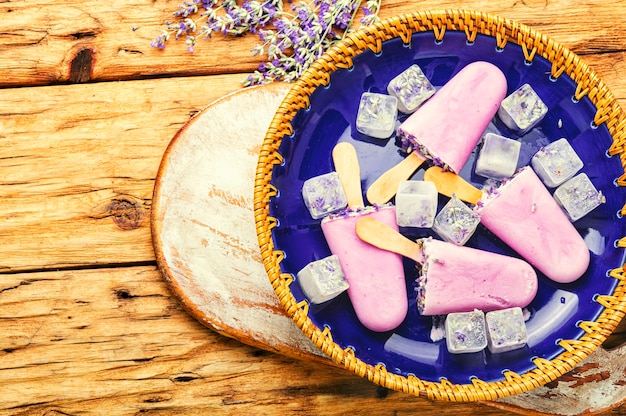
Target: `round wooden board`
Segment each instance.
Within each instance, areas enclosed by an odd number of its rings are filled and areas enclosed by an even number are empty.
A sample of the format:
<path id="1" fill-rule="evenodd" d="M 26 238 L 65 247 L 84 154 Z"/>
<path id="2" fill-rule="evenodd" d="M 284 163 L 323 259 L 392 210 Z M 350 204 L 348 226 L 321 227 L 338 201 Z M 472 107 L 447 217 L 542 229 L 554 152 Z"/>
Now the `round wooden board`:
<path id="1" fill-rule="evenodd" d="M 151 217 L 153 242 L 158 265 L 174 293 L 188 312 L 203 324 L 224 335 L 256 347 L 293 357 L 332 364 L 285 314 L 268 280 L 259 251 L 253 213 L 253 188 L 258 155 L 267 129 L 277 109 L 290 88 L 289 84 L 275 83 L 259 87 L 247 88 L 228 95 L 212 103 L 190 120 L 175 136 L 164 154 L 156 179 Z M 573 371 L 554 382 L 528 392 L 485 404 L 525 414 L 575 415 L 601 413 L 626 401 L 626 344 L 610 351 L 598 349 Z"/>
<path id="2" fill-rule="evenodd" d="M 266 275 L 258 245 L 253 214 L 253 196 L 254 178 L 258 156 L 264 135 L 277 109 L 290 87 L 286 84 L 276 83 L 265 86 L 245 89 L 226 96 L 209 105 L 188 122 L 175 136 L 166 150 L 157 175 L 152 208 L 152 235 L 158 264 L 169 284 L 188 312 L 202 323 L 219 332 L 251 345 L 298 357 L 304 354 L 328 361 L 283 311 Z"/>

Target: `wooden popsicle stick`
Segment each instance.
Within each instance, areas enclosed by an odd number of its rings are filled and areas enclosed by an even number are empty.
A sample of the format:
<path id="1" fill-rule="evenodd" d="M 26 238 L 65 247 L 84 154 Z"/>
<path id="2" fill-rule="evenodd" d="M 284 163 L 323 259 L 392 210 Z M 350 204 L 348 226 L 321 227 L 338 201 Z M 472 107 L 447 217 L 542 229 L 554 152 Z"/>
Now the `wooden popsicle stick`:
<path id="1" fill-rule="evenodd" d="M 418 263 L 423 264 L 423 257 L 421 245 L 407 238 L 386 224 L 370 217 L 366 217 L 359 219 L 356 223 L 356 233 L 360 239 L 378 248 L 396 253 L 411 259 Z"/>
<path id="2" fill-rule="evenodd" d="M 388 202 L 394 197 L 397 192 L 398 187 L 401 182 L 410 178 L 413 173 L 420 167 L 425 160 L 421 155 L 413 151 L 405 158 L 400 162 L 385 172 L 370 185 L 366 192 L 366 197 L 370 204 L 383 204 Z"/>
<path id="3" fill-rule="evenodd" d="M 424 175 L 424 179 L 435 183 L 438 192 L 449 197 L 454 193 L 457 198 L 463 201 L 476 205 L 482 196 L 482 191 L 466 181 L 460 176 L 449 171 L 447 171 L 439 167 L 432 167 L 427 169 Z"/>
<path id="4" fill-rule="evenodd" d="M 353 145 L 347 142 L 339 142 L 333 149 L 332 153 L 334 165 L 345 192 L 347 200 L 348 206 L 353 209 L 363 208 L 365 204 L 362 193 L 362 189 L 360 179 L 360 167 L 356 150 Z"/>

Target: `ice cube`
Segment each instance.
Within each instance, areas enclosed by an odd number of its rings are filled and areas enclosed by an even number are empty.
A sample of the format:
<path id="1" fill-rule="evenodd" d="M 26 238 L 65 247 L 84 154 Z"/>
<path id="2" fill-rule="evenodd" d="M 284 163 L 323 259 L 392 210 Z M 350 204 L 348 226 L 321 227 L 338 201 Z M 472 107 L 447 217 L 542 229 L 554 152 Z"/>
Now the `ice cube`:
<path id="1" fill-rule="evenodd" d="M 390 95 L 366 92 L 362 94 L 357 115 L 356 124 L 356 129 L 361 133 L 376 138 L 384 139 L 390 137 L 395 130 L 395 125 L 397 117 L 397 98 Z"/>
<path id="2" fill-rule="evenodd" d="M 308 263 L 304 268 L 297 273 L 297 279 L 304 294 L 312 303 L 319 304 L 333 299 L 348 289 L 349 285 L 345 278 L 338 259 L 337 255 L 332 255 L 328 257 Z"/>
<path id="3" fill-rule="evenodd" d="M 395 96 L 398 100 L 397 106 L 399 111 L 408 114 L 415 112 L 420 106 L 420 105 L 434 94 L 436 90 L 418 65 L 414 64 L 398 75 L 390 81 L 387 87 L 388 95 Z"/>
<path id="4" fill-rule="evenodd" d="M 526 133 L 540 122 L 549 110 L 545 104 L 529 84 L 524 84 L 508 96 L 503 100 L 498 111 L 498 115 L 504 124 L 511 129 L 521 134 Z"/>
<path id="5" fill-rule="evenodd" d="M 450 200 L 441 210 L 434 219 L 433 230 L 446 241 L 459 245 L 464 245 L 474 233 L 480 220 L 479 216 L 453 194 Z"/>
<path id="6" fill-rule="evenodd" d="M 494 179 L 501 179 L 511 177 L 515 172 L 517 165 L 521 147 L 521 142 L 503 136 L 492 133 L 487 133 L 483 139 L 483 144 L 476 163 L 475 173 L 481 176 Z"/>
<path id="7" fill-rule="evenodd" d="M 486 314 L 488 348 L 491 353 L 498 353 L 505 352 L 521 348 L 526 345 L 528 337 L 522 309 L 518 307 L 492 311 Z"/>
<path id="8" fill-rule="evenodd" d="M 485 316 L 483 312 L 479 310 L 474 310 L 473 312 L 453 313 L 448 314 L 445 322 L 446 336 L 446 343 L 448 351 L 454 354 L 478 352 L 484 349 L 487 345 L 487 339 L 485 323 Z"/>
<path id="9" fill-rule="evenodd" d="M 347 201 L 346 196 L 338 176 L 337 172 L 332 172 L 321 175 L 306 180 L 303 185 L 302 192 L 304 202 L 310 213 L 313 218 L 318 219 L 335 212 L 339 211 L 347 206 Z"/>
<path id="10" fill-rule="evenodd" d="M 558 187 L 554 193 L 554 197 L 557 202 L 564 210 L 570 221 L 574 222 L 586 215 L 601 204 L 605 202 L 605 198 L 603 194 L 597 190 L 591 181 L 585 173 L 581 173 L 570 179 Z"/>
<path id="11" fill-rule="evenodd" d="M 537 174 L 547 187 L 554 187 L 558 186 L 575 175 L 583 166 L 583 162 L 565 138 L 561 138 L 543 147 L 532 157 L 531 162 L 533 168 Z"/>
<path id="12" fill-rule="evenodd" d="M 427 228 L 432 227 L 437 210 L 438 196 L 438 192 L 434 183 L 429 181 L 409 180 L 400 183 L 398 189 L 395 199 L 397 225 L 404 227 L 416 227 Z"/>

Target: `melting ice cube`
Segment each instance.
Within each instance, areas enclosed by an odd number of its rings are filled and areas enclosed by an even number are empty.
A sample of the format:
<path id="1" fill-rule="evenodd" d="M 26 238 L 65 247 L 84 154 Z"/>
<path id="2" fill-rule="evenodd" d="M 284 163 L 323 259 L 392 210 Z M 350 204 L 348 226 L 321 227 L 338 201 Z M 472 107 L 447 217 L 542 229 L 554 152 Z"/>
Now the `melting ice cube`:
<path id="1" fill-rule="evenodd" d="M 496 353 L 505 352 L 521 348 L 525 346 L 527 342 L 527 331 L 522 309 L 518 307 L 492 311 L 486 314 L 486 318 L 488 341 L 488 347 L 491 353 Z"/>
<path id="2" fill-rule="evenodd" d="M 492 133 L 487 133 L 483 140 L 483 144 L 476 163 L 475 173 L 481 176 L 494 179 L 501 179 L 511 177 L 515 172 L 517 165 L 521 147 L 521 142 L 502 136 Z"/>
<path id="3" fill-rule="evenodd" d="M 564 210 L 571 222 L 576 221 L 586 215 L 605 201 L 603 194 L 597 190 L 591 181 L 585 173 L 580 174 L 560 185 L 554 193 L 554 197 L 557 202 Z"/>
<path id="4" fill-rule="evenodd" d="M 446 241 L 459 245 L 464 245 L 474 233 L 480 221 L 479 216 L 453 194 L 450 200 L 441 210 L 434 219 L 433 230 Z"/>
<path id="5" fill-rule="evenodd" d="M 427 228 L 432 227 L 437 210 L 438 196 L 438 192 L 434 183 L 429 181 L 422 181 L 413 180 L 409 181 L 404 181 L 399 184 L 398 191 L 395 197 L 397 224 L 404 227 L 416 227 Z"/>
<path id="6" fill-rule="evenodd" d="M 356 124 L 356 129 L 361 133 L 376 138 L 384 139 L 390 137 L 395 130 L 395 124 L 397 117 L 397 98 L 392 96 L 376 93 L 366 92 L 362 94 L 357 115 Z"/>
<path id="7" fill-rule="evenodd" d="M 533 168 L 537 174 L 547 187 L 554 187 L 558 186 L 575 175 L 583 166 L 583 162 L 565 138 L 561 138 L 543 147 L 532 157 L 531 162 Z"/>
<path id="8" fill-rule="evenodd" d="M 498 111 L 498 115 L 505 125 L 511 129 L 519 133 L 525 133 L 538 124 L 543 118 L 549 109 L 529 84 L 524 84 L 503 100 Z"/>
<path id="9" fill-rule="evenodd" d="M 348 289 L 349 285 L 345 278 L 338 259 L 336 254 L 310 263 L 297 273 L 297 279 L 304 294 L 311 302 L 317 304 L 329 301 Z"/>
<path id="10" fill-rule="evenodd" d="M 446 332 L 446 344 L 449 352 L 454 354 L 478 352 L 487 347 L 487 339 L 485 323 L 485 316 L 483 312 L 479 310 L 474 310 L 473 312 L 455 313 L 448 314 L 445 322 Z"/>
<path id="11" fill-rule="evenodd" d="M 347 206 L 347 199 L 338 175 L 335 171 L 321 175 L 306 180 L 303 185 L 302 192 L 304 202 L 310 213 L 314 219 L 318 219 L 335 212 L 339 211 Z"/>
<path id="12" fill-rule="evenodd" d="M 421 105 L 425 101 L 433 95 L 436 90 L 425 75 L 419 66 L 414 64 L 401 73 L 389 82 L 387 89 L 388 94 L 397 98 L 398 100 L 397 106 L 399 111 L 408 114 L 415 112 Z"/>

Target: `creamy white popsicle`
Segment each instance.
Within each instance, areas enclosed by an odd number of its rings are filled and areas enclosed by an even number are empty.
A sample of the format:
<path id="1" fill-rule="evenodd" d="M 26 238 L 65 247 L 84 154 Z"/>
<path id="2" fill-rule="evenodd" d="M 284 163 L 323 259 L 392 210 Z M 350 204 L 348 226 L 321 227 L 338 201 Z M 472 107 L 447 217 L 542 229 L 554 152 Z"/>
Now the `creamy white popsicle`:
<path id="1" fill-rule="evenodd" d="M 530 167 L 524 167 L 510 180 L 506 182 L 491 194 L 486 194 L 475 207 L 475 211 L 481 218 L 481 223 L 550 279 L 562 283 L 570 283 L 582 276 L 587 269 L 590 261 L 589 249 L 580 235 L 538 177 Z"/>
<path id="2" fill-rule="evenodd" d="M 441 315 L 458 312 L 469 312 L 475 309 L 489 311 L 514 307 L 525 307 L 534 299 L 538 286 L 537 276 L 533 268 L 523 260 L 490 252 L 453 244 L 429 238 L 414 242 L 403 236 L 390 227 L 370 218 L 362 218 L 357 223 L 356 228 L 358 237 L 379 248 L 399 253 L 421 264 L 421 272 L 418 279 L 417 308 L 422 315 Z"/>
<path id="3" fill-rule="evenodd" d="M 365 207 L 360 187 L 360 172 L 357 156 L 353 146 L 348 143 L 340 143 L 334 148 L 333 155 L 336 170 L 344 187 L 349 207 L 346 211 L 326 217 L 321 221 L 321 227 L 331 252 L 337 256 L 345 277 L 349 284 L 347 292 L 358 319 L 368 329 L 378 332 L 390 331 L 402 323 L 408 311 L 408 299 L 402 257 L 395 253 L 379 249 L 360 240 L 356 234 L 355 225 L 360 218 L 371 217 L 397 228 L 395 207 L 388 205 L 380 207 Z"/>
<path id="4" fill-rule="evenodd" d="M 426 159 L 431 159 L 436 164 L 458 173 L 466 162 L 484 132 L 496 113 L 507 92 L 507 82 L 505 76 L 499 68 L 487 62 L 479 61 L 468 64 L 462 69 L 398 127 L 398 136 L 404 149 L 409 152 L 408 156 L 399 163 L 385 172 L 371 184 L 367 191 L 367 199 L 372 204 L 382 204 L 391 200 L 395 194 L 400 182 L 409 178 Z"/>

